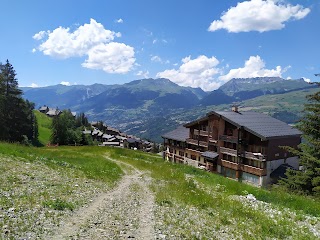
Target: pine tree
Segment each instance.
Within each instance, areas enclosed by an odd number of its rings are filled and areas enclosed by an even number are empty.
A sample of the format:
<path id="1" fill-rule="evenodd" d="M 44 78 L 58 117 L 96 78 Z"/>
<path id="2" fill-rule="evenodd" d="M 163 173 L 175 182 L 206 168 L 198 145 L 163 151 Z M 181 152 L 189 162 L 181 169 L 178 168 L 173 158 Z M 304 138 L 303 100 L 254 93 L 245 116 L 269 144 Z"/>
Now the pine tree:
<path id="1" fill-rule="evenodd" d="M 32 131 L 35 119 L 33 114 L 34 104 L 27 101 L 23 100 L 22 95 L 22 91 L 18 87 L 18 82 L 16 78 L 16 73 L 12 65 L 7 60 L 5 65 L 0 64 L 0 121 L 1 123 L 0 140 L 2 140 L 14 142 L 21 141 L 25 139 L 32 140 L 33 136 Z"/>
<path id="2" fill-rule="evenodd" d="M 302 167 L 302 171 L 292 170 L 288 170 L 286 174 L 288 178 L 286 179 L 282 179 L 280 183 L 289 189 L 297 192 L 311 194 L 320 195 L 320 91 L 312 95 L 307 96 L 309 103 L 305 105 L 305 115 L 303 119 L 299 123 L 298 127 L 303 133 L 303 137 L 304 141 L 299 145 L 298 149 L 286 148 L 291 152 L 296 155 L 300 157 L 300 164 Z"/>

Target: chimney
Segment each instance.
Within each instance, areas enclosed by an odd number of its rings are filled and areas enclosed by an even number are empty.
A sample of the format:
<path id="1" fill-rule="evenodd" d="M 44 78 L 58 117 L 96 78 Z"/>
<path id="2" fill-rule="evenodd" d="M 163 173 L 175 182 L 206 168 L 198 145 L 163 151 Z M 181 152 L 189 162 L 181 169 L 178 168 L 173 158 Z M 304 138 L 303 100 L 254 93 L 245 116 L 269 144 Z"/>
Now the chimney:
<path id="1" fill-rule="evenodd" d="M 235 112 L 239 113 L 238 112 L 238 106 L 237 105 L 233 105 L 232 107 L 232 111 Z"/>

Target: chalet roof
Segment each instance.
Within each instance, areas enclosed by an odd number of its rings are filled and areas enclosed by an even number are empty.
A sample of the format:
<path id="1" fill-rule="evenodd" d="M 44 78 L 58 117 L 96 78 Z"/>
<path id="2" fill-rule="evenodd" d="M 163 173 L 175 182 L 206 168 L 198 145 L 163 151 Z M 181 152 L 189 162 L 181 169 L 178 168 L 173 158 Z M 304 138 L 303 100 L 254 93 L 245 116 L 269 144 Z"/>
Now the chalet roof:
<path id="1" fill-rule="evenodd" d="M 121 136 L 117 135 L 119 136 L 115 136 L 116 138 L 120 140 L 124 140 L 127 139 L 127 138 L 120 135 Z"/>
<path id="2" fill-rule="evenodd" d="M 60 114 L 62 112 L 60 110 L 53 108 L 49 108 L 48 112 L 46 114 L 50 116 L 56 116 Z"/>
<path id="3" fill-rule="evenodd" d="M 201 154 L 201 155 L 205 157 L 213 159 L 219 156 L 219 154 L 217 152 L 207 151 Z"/>
<path id="4" fill-rule="evenodd" d="M 85 130 L 81 132 L 84 134 L 91 134 L 91 130 Z"/>
<path id="5" fill-rule="evenodd" d="M 162 134 L 162 138 L 172 139 L 175 140 L 185 142 L 188 137 L 189 139 L 189 129 L 183 126 L 179 126 L 178 128 L 174 130 L 164 134 L 163 136 Z"/>
<path id="6" fill-rule="evenodd" d="M 220 111 L 212 112 L 207 115 L 213 114 L 222 116 L 222 118 L 238 127 L 242 127 L 249 132 L 265 140 L 269 138 L 274 138 L 292 136 L 298 136 L 302 134 L 299 130 L 294 128 L 283 122 L 272 117 L 262 113 L 254 112 L 246 111 L 248 112 Z"/>
<path id="7" fill-rule="evenodd" d="M 103 136 L 103 132 L 99 131 L 101 130 L 96 129 L 92 132 L 92 136 L 93 135 Z"/>
<path id="8" fill-rule="evenodd" d="M 45 111 L 49 108 L 45 105 L 41 107 L 40 106 L 39 111 Z"/>
<path id="9" fill-rule="evenodd" d="M 112 135 L 107 134 L 103 134 L 102 138 L 107 139 L 109 139 L 113 137 Z"/>
<path id="10" fill-rule="evenodd" d="M 193 121 L 185 124 L 184 126 L 187 127 L 189 127 L 195 124 L 199 124 L 198 123 L 207 121 L 209 119 L 208 116 L 206 116 L 201 118 L 200 118 Z"/>

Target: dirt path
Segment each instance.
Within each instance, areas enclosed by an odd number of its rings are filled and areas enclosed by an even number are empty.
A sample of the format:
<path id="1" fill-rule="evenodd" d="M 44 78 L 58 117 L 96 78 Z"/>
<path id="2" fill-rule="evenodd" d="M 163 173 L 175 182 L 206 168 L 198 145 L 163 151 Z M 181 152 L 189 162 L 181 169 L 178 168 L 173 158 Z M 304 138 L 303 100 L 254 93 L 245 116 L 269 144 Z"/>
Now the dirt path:
<path id="1" fill-rule="evenodd" d="M 151 180 L 145 173 L 136 169 L 131 165 L 114 160 L 107 157 L 107 159 L 115 162 L 120 165 L 125 165 L 124 170 L 126 174 L 118 185 L 114 189 L 99 196 L 91 202 L 89 206 L 80 209 L 73 215 L 63 223 L 61 227 L 56 231 L 56 235 L 48 238 L 53 239 L 122 239 L 132 238 L 139 239 L 153 239 L 155 235 L 154 230 L 154 197 L 148 186 Z"/>

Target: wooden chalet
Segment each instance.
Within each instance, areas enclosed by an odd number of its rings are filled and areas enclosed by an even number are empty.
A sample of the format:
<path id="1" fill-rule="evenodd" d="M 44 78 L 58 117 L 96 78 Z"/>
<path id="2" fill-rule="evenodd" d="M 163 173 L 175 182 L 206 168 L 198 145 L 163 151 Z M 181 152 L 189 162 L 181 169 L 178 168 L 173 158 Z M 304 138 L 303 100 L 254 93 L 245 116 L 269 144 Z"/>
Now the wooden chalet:
<path id="1" fill-rule="evenodd" d="M 255 112 L 239 112 L 235 106 L 231 111 L 214 111 L 209 113 L 204 117 L 184 125 L 162 136 L 166 150 L 164 153 L 164 158 L 169 161 L 184 163 L 205 169 L 209 171 L 216 172 L 230 178 L 260 186 L 265 186 L 275 181 L 271 179 L 270 174 L 283 164 L 287 164 L 293 168 L 297 169 L 299 165 L 298 157 L 293 156 L 279 146 L 289 146 L 296 148 L 301 141 L 301 132 L 283 122 L 264 114 Z"/>

